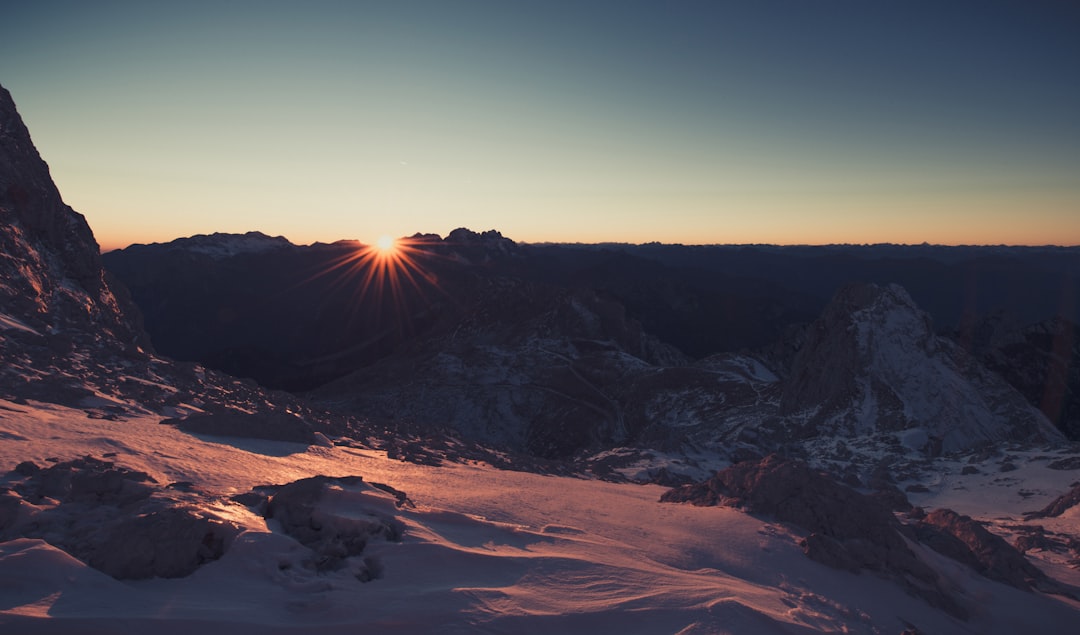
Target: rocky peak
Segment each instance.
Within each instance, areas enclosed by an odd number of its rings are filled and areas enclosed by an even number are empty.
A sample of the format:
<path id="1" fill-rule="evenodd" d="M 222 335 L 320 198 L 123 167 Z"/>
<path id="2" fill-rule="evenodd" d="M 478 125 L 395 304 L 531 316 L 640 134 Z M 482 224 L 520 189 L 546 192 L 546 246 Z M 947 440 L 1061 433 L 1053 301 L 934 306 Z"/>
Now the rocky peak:
<path id="1" fill-rule="evenodd" d="M 126 346 L 147 346 L 147 339 L 138 325 L 135 309 L 111 287 L 101 264 L 99 247 L 84 217 L 65 204 L 52 180 L 47 164 L 40 157 L 8 91 L 0 87 L 0 251 L 0 296 L 5 315 L 40 333 L 83 332 L 112 338 Z"/>
<path id="2" fill-rule="evenodd" d="M 450 232 L 443 242 L 450 247 L 457 257 L 473 264 L 487 264 L 498 258 L 516 254 L 518 246 L 512 239 L 505 237 L 498 231 L 493 229 L 478 233 L 466 228 L 459 228 Z"/>
<path id="3" fill-rule="evenodd" d="M 899 351 L 913 352 L 921 356 L 931 353 L 934 339 L 930 318 L 919 310 L 904 289 L 896 285 L 885 287 L 872 284 L 856 284 L 841 288 L 819 318 L 802 335 L 803 340 L 792 364 L 791 377 L 781 398 L 781 410 L 788 414 L 815 407 L 825 413 L 846 409 L 859 382 L 859 374 L 876 362 L 881 366 L 892 366 L 890 354 Z"/>
<path id="4" fill-rule="evenodd" d="M 505 237 L 498 231 L 494 229 L 478 233 L 466 228 L 457 228 L 449 233 L 445 241 L 451 243 L 471 243 L 494 242 L 501 242 L 506 241 L 512 243 L 513 241 Z"/>
<path id="5" fill-rule="evenodd" d="M 929 316 L 918 308 L 904 289 L 896 285 L 857 284 L 843 288 L 806 332 L 804 342 L 796 354 L 781 399 L 781 412 L 804 420 L 807 434 L 880 434 L 914 430 L 922 435 L 916 444 L 927 450 L 957 450 L 992 440 L 1057 438 L 1057 434 L 1040 414 L 999 377 L 990 372 L 948 340 L 936 336 Z"/>

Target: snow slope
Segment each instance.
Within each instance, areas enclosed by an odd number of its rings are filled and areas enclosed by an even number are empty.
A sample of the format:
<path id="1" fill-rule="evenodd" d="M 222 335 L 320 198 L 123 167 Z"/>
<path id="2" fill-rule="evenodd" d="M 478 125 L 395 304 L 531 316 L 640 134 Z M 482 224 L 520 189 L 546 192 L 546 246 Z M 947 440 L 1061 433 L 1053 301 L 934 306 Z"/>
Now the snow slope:
<path id="1" fill-rule="evenodd" d="M 658 503 L 663 488 L 495 470 L 483 464 L 424 466 L 395 461 L 374 450 L 189 435 L 150 416 L 113 420 L 89 419 L 83 411 L 52 405 L 0 401 L 0 467 L 30 460 L 40 465 L 90 454 L 148 474 L 163 484 L 186 480 L 204 492 L 203 510 L 244 530 L 224 555 L 185 578 L 117 582 L 42 541 L 22 539 L 0 544 L 0 631 L 27 633 L 176 633 L 299 632 L 482 633 L 798 633 L 821 632 L 898 633 L 912 625 L 927 633 L 1066 633 L 1080 618 L 1080 604 L 1062 597 L 1023 592 L 989 581 L 931 552 L 922 552 L 951 583 L 973 617 L 961 623 L 883 579 L 829 569 L 803 556 L 794 529 L 728 508 L 704 508 Z M 300 565 L 306 549 L 280 531 L 279 526 L 227 498 L 257 485 L 284 483 L 315 474 L 357 475 L 404 490 L 416 506 L 395 508 L 392 497 L 342 485 L 322 504 L 324 516 L 347 520 L 363 509 L 394 515 L 404 527 L 402 542 L 373 541 L 363 555 L 379 561 L 383 577 L 364 584 L 345 571 L 317 573 Z M 963 512 L 988 517 L 1017 511 L 990 488 Z M 1048 486 L 1024 501 L 1035 510 L 1059 493 Z M 1065 490 L 1070 473 L 1055 472 Z"/>

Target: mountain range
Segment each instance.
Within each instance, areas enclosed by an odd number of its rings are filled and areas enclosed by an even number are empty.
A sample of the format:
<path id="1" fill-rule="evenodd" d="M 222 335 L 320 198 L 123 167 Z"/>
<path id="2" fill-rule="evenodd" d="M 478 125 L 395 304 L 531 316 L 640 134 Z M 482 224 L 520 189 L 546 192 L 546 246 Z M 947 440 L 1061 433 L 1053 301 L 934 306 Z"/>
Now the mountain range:
<path id="1" fill-rule="evenodd" d="M 301 246 L 260 234 L 198 236 L 101 255 L 86 219 L 64 204 L 8 93 L 0 87 L 0 458 L 8 471 L 0 477 L 0 626 L 12 632 L 412 632 L 949 633 L 1072 632 L 1080 612 L 1076 421 L 1075 248 L 816 247 L 520 244 L 493 231 L 411 236 L 389 254 L 352 241 Z"/>
<path id="2" fill-rule="evenodd" d="M 1002 376 L 1071 439 L 1079 428 L 1075 311 L 1080 249 L 1042 248 L 898 246 L 748 247 L 657 245 L 521 245 L 494 231 L 477 233 L 461 228 L 444 238 L 428 233 L 400 241 L 413 275 L 379 299 L 370 278 L 376 264 L 362 256 L 369 247 L 353 242 L 299 246 L 260 234 L 197 236 L 164 244 L 138 245 L 104 254 L 104 266 L 130 289 L 157 348 L 171 357 L 200 363 L 277 388 L 312 392 L 327 401 L 358 400 L 368 416 L 396 416 L 429 425 L 447 424 L 467 434 L 551 457 L 634 438 L 645 425 L 624 419 L 638 409 L 581 372 L 583 365 L 623 387 L 630 366 L 673 368 L 696 381 L 711 381 L 692 367 L 716 356 L 747 356 L 776 376 L 786 377 L 811 323 L 827 314 L 833 322 L 844 319 L 837 311 L 855 311 L 843 294 L 853 286 L 890 288 L 903 282 L 898 310 L 927 316 L 898 318 L 892 336 L 928 347 L 944 337 L 953 365 L 970 366 L 976 361 L 996 369 L 980 381 Z M 596 422 L 551 442 L 537 413 L 556 413 L 561 408 L 574 408 L 575 415 L 555 418 Z M 473 428 L 518 418 L 485 436 Z M 785 412 L 800 399 L 787 390 Z M 852 368 L 867 360 L 851 358 L 841 364 Z M 819 344 L 832 355 L 836 341 Z"/>

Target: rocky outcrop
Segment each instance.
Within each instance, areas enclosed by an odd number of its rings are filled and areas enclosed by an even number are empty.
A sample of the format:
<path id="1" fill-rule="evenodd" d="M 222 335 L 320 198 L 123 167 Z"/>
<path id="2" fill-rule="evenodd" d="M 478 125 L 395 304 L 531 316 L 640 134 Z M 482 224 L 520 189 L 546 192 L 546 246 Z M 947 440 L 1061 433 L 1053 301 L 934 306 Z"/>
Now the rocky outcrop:
<path id="1" fill-rule="evenodd" d="M 122 468 L 108 461 L 86 457 L 58 463 L 43 469 L 29 463 L 21 463 L 15 471 L 14 487 L 0 502 L 0 541 L 22 537 L 43 539 L 100 571 L 119 579 L 170 578 L 187 576 L 203 564 L 220 558 L 239 531 L 236 526 L 202 511 L 191 496 L 159 485 L 147 474 Z"/>
<path id="2" fill-rule="evenodd" d="M 91 566 L 117 579 L 173 578 L 191 575 L 199 566 L 218 559 L 224 554 L 228 545 L 239 532 L 236 528 L 216 519 L 209 518 L 194 506 L 171 506 L 121 518 L 108 525 L 108 531 L 85 544 L 69 548 L 74 556 L 84 560 Z"/>
<path id="3" fill-rule="evenodd" d="M 1064 512 L 1080 503 L 1080 484 L 1077 484 L 1069 491 L 1053 500 L 1042 509 L 1037 511 L 1024 514 L 1029 519 L 1055 517 L 1061 516 Z"/>
<path id="4" fill-rule="evenodd" d="M 100 571 L 118 579 L 171 578 L 188 576 L 202 565 L 222 557 L 242 528 L 207 510 L 222 501 L 185 482 L 162 486 L 147 474 L 88 456 L 42 468 L 30 462 L 21 463 L 6 477 L 12 488 L 0 490 L 0 542 L 20 538 L 40 538 Z M 386 485 L 364 482 L 361 477 L 334 477 L 317 476 L 278 486 L 264 486 L 233 498 L 273 522 L 272 526 L 311 550 L 303 565 L 317 572 L 344 570 L 363 582 L 380 577 L 383 566 L 374 558 L 361 556 L 371 540 L 400 541 L 405 526 L 393 514 L 400 507 L 412 505 L 405 493 Z"/>
<path id="5" fill-rule="evenodd" d="M 283 532 L 310 549 L 312 554 L 305 564 L 317 571 L 337 570 L 349 566 L 350 573 L 362 581 L 368 581 L 381 576 L 381 565 L 372 558 L 359 559 L 370 540 L 400 541 L 404 528 L 387 510 L 410 503 L 404 493 L 385 485 L 364 483 L 362 476 L 338 477 L 314 476 L 277 487 L 256 488 L 256 496 L 261 489 L 273 491 L 265 500 L 245 500 L 246 504 L 257 506 L 266 518 L 274 520 Z M 334 506 L 335 499 L 347 499 L 347 513 L 340 513 Z M 388 506 L 388 498 L 394 500 Z"/>
<path id="6" fill-rule="evenodd" d="M 985 577 L 1029 592 L 1033 588 L 1046 592 L 1074 595 L 1073 591 L 1047 577 L 1043 572 L 1025 558 L 1021 552 L 971 518 L 948 509 L 934 509 L 915 525 L 915 533 L 919 541 L 946 556 L 967 565 Z"/>
<path id="7" fill-rule="evenodd" d="M 1060 433 L 1014 389 L 950 341 L 936 336 L 929 316 L 918 309 L 902 287 L 860 284 L 842 288 L 820 317 L 801 335 L 804 339 L 787 376 L 780 402 L 781 413 L 799 423 L 803 436 L 832 435 L 863 435 L 897 432 L 917 428 L 927 434 L 926 452 L 955 451 L 1002 440 L 1044 441 L 1061 439 Z"/>

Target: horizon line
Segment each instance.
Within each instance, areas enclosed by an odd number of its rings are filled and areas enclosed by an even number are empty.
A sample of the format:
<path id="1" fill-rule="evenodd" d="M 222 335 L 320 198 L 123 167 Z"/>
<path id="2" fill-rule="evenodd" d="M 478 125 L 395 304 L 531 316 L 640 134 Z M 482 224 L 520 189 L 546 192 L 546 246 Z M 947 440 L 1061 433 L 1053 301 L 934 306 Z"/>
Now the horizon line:
<path id="1" fill-rule="evenodd" d="M 643 247 L 648 246 L 681 247 L 724 247 L 728 248 L 745 247 L 806 248 L 849 247 L 968 248 L 989 248 L 1070 249 L 1080 248 L 1080 244 L 1028 243 L 933 243 L 926 241 L 919 243 L 881 242 L 775 243 L 768 242 L 694 243 L 653 241 L 637 242 L 612 240 L 591 242 L 581 241 L 559 241 L 555 240 L 533 241 L 517 240 L 503 235 L 496 230 L 487 230 L 495 233 L 500 237 L 521 245 L 546 246 L 621 246 Z M 166 245 L 181 240 L 219 236 L 235 236 L 239 237 L 255 234 L 272 239 L 282 239 L 296 247 L 309 247 L 317 245 L 330 245 L 345 242 L 355 242 L 362 245 L 370 244 L 356 238 L 342 238 L 328 242 L 317 240 L 308 243 L 294 242 L 286 236 L 267 234 L 257 229 L 242 233 L 230 232 L 214 232 L 210 234 L 193 234 L 189 236 L 180 236 L 167 241 L 133 242 L 120 246 L 99 245 L 99 253 L 118 251 L 134 246 Z M 411 235 L 397 237 L 396 240 L 405 240 L 419 236 L 436 237 L 444 241 L 449 237 L 449 233 L 445 236 L 432 232 L 416 232 Z M 457 228 L 481 234 L 465 228 Z"/>

